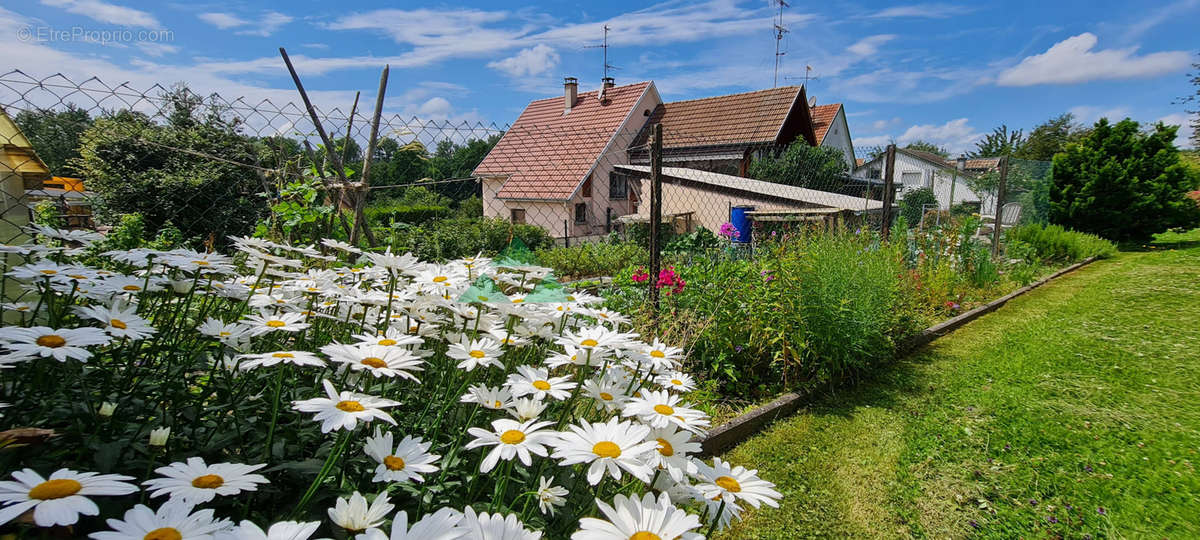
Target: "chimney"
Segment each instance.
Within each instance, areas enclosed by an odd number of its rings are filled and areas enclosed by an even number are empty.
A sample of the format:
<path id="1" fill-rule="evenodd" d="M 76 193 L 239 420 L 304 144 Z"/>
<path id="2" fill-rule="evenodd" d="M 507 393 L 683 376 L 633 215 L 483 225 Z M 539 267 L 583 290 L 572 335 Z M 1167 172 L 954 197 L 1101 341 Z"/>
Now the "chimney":
<path id="1" fill-rule="evenodd" d="M 957 170 L 962 173 L 965 169 L 967 159 L 965 155 L 960 155 L 957 159 Z"/>
<path id="2" fill-rule="evenodd" d="M 570 111 L 574 106 L 577 98 L 578 82 L 577 78 L 573 77 L 566 77 L 564 80 L 564 99 L 565 111 Z"/>
<path id="3" fill-rule="evenodd" d="M 609 89 L 615 86 L 615 82 L 614 78 L 610 77 L 603 77 L 602 80 L 602 87 L 605 89 Z"/>

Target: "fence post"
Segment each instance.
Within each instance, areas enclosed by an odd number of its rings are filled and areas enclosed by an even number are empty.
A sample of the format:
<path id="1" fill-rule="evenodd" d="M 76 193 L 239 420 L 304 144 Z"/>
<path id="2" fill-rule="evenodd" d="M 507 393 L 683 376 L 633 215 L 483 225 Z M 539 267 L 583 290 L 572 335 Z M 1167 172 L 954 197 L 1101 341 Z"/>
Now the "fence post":
<path id="1" fill-rule="evenodd" d="M 884 182 L 883 205 L 881 216 L 881 229 L 882 237 L 886 239 L 890 236 L 890 231 L 892 219 L 892 207 L 894 203 L 895 195 L 894 177 L 895 173 L 895 158 L 896 148 L 894 144 L 889 144 L 886 149 Z"/>
<path id="2" fill-rule="evenodd" d="M 570 247 L 570 241 L 569 220 L 573 218 L 569 217 L 563 221 L 563 232 L 564 234 L 563 239 L 564 243 L 564 247 Z M 569 214 L 572 210 L 568 203 L 567 208 Z"/>
<path id="3" fill-rule="evenodd" d="M 650 152 L 651 169 L 650 174 L 650 184 L 649 249 L 650 263 L 649 296 L 655 318 L 659 307 L 659 296 L 656 284 L 661 268 L 661 257 L 659 241 L 659 233 L 662 211 L 661 205 L 662 185 L 662 124 L 655 124 Z"/>
<path id="4" fill-rule="evenodd" d="M 1002 217 L 1004 201 L 1007 195 L 1006 192 L 1009 160 L 1008 155 L 1000 158 L 1000 175 L 996 198 L 995 218 L 993 226 L 992 253 L 993 258 L 997 255 L 1002 231 Z"/>

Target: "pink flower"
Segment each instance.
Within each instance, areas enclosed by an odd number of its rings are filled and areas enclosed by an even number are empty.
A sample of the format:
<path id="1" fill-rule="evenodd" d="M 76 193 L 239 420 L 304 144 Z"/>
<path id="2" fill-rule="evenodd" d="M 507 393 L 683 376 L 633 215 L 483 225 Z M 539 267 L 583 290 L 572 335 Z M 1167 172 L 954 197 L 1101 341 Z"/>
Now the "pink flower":
<path id="1" fill-rule="evenodd" d="M 639 268 L 630 278 L 633 282 L 638 283 L 643 283 L 647 282 L 650 276 L 643 268 Z"/>
<path id="2" fill-rule="evenodd" d="M 740 236 L 740 231 L 735 226 L 728 222 L 724 222 L 720 227 L 718 234 L 720 236 L 728 238 L 731 240 L 737 240 Z"/>

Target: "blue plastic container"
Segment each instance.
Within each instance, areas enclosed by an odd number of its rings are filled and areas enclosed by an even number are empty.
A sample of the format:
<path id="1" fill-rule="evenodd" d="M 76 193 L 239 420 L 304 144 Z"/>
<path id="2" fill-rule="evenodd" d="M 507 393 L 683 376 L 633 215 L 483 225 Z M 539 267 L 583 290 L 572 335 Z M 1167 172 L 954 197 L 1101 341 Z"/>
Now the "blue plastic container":
<path id="1" fill-rule="evenodd" d="M 755 210 L 755 206 L 742 205 L 744 206 L 733 206 L 731 210 L 730 222 L 739 232 L 739 236 L 733 242 L 744 243 L 750 243 L 752 240 L 752 230 L 751 221 L 747 213 Z"/>

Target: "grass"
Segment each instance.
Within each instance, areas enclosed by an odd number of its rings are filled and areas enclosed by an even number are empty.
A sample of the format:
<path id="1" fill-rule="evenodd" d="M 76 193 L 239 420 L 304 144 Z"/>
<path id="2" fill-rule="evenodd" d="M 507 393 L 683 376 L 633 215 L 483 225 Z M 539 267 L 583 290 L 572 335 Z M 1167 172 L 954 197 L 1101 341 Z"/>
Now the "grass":
<path id="1" fill-rule="evenodd" d="M 896 537 L 1075 538 L 1200 537 L 1200 475 L 1196 472 L 1200 435 L 1200 231 L 1162 236 L 1145 251 L 1127 252 L 1093 264 L 1022 297 L 882 371 L 878 376 L 842 393 L 820 397 L 811 407 L 745 442 L 724 457 L 777 483 L 785 498 L 781 508 L 755 511 L 721 538 Z"/>

